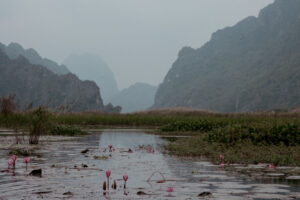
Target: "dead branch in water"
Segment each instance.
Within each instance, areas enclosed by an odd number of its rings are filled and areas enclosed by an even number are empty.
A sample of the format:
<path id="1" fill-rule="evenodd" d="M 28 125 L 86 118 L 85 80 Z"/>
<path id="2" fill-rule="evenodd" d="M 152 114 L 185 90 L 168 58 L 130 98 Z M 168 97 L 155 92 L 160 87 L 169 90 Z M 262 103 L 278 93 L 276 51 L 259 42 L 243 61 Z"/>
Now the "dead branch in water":
<path id="1" fill-rule="evenodd" d="M 152 177 L 157 173 L 160 174 L 163 179 L 164 183 L 166 179 L 165 178 L 161 172 L 157 171 L 156 171 L 151 174 L 151 175 L 147 180 L 147 182 L 150 182 Z"/>

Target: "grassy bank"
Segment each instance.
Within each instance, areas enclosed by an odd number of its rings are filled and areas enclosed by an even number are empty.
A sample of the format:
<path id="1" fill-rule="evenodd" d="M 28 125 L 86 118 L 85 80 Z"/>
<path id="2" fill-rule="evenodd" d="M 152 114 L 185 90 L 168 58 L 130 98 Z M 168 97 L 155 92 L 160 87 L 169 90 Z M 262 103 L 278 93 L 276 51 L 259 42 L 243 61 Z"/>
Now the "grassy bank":
<path id="1" fill-rule="evenodd" d="M 38 108 L 27 112 L 18 113 L 0 114 L 0 127 L 10 128 L 15 130 L 16 134 L 15 135 L 17 145 L 20 141 L 18 137 L 23 136 L 23 140 L 28 134 L 28 144 L 38 144 L 40 136 L 48 135 L 52 135 L 59 136 L 59 135 L 66 136 L 80 136 L 85 135 L 88 133 L 72 125 L 67 125 L 61 124 L 56 121 L 58 114 L 49 112 L 47 109 L 42 108 Z"/>
<path id="2" fill-rule="evenodd" d="M 225 163 L 234 164 L 232 163 L 245 164 L 270 163 L 277 165 L 286 166 L 300 166 L 300 145 L 293 146 L 277 145 L 253 145 L 252 143 L 248 142 L 239 143 L 235 145 L 231 145 L 216 143 L 210 143 L 206 141 L 204 136 L 196 136 L 192 137 L 184 138 L 180 138 L 173 142 L 169 143 L 166 147 L 170 154 L 182 156 L 203 156 L 207 158 L 214 163 L 217 164 L 219 163 L 219 155 L 225 155 Z"/>
<path id="3" fill-rule="evenodd" d="M 278 165 L 300 166 L 300 127 L 299 120 L 295 118 L 269 117 L 271 118 L 256 118 L 260 120 L 249 118 L 242 120 L 231 119 L 223 120 L 217 119 L 213 120 L 195 121 L 191 122 L 187 121 L 183 121 L 169 124 L 161 128 L 161 131 L 170 134 L 177 133 L 181 130 L 182 133 L 189 133 L 193 137 L 184 138 L 180 138 L 168 144 L 165 148 L 172 154 L 182 156 L 205 156 L 215 163 L 219 163 L 219 154 L 225 155 L 225 162 L 230 163 L 248 164 L 267 163 L 271 163 Z"/>
<path id="4" fill-rule="evenodd" d="M 0 115 L 0 126 L 5 127 L 33 129 L 35 125 L 38 129 L 41 124 L 45 133 L 55 135 L 83 135 L 85 133 L 74 126 L 86 126 L 91 125 L 111 127 L 122 126 L 137 128 L 155 128 L 159 134 L 170 135 L 189 135 L 189 138 L 179 138 L 170 142 L 166 149 L 172 154 L 186 156 L 205 156 L 215 163 L 219 162 L 219 154 L 225 155 L 225 162 L 234 163 L 254 164 L 260 162 L 273 163 L 276 165 L 285 165 L 300 166 L 300 118 L 298 114 L 290 114 L 286 113 L 278 114 L 263 113 L 241 114 L 220 114 L 205 112 L 187 112 L 151 111 L 142 113 L 122 114 L 84 113 L 46 113 L 47 124 L 41 123 L 37 113 L 31 112 L 16 113 L 8 115 Z"/>
<path id="5" fill-rule="evenodd" d="M 146 112 L 127 114 L 106 114 L 93 112 L 83 113 L 49 113 L 49 120 L 55 124 L 66 125 L 92 125 L 115 126 L 146 127 L 148 126 L 161 128 L 162 131 L 178 131 L 182 132 L 189 131 L 198 131 L 201 129 L 210 129 L 231 124 L 252 124 L 256 123 L 261 124 L 284 123 L 295 123 L 300 125 L 300 115 L 292 114 L 269 114 L 265 113 L 239 114 L 221 114 L 205 112 L 171 112 L 149 111 L 151 112 Z M 0 126 L 4 127 L 19 126 L 26 126 L 32 119 L 32 112 L 20 112 L 4 116 L 6 115 L 0 114 Z"/>

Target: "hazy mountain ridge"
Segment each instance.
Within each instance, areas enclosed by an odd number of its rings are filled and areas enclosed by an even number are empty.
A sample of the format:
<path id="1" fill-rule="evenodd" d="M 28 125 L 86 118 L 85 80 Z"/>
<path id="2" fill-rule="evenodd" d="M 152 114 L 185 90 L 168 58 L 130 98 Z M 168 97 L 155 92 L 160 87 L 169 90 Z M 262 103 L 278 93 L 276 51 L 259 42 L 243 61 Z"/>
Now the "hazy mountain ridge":
<path id="1" fill-rule="evenodd" d="M 122 108 L 122 112 L 126 113 L 130 112 L 139 111 L 145 110 L 152 106 L 154 102 L 155 93 L 157 89 L 157 87 L 144 83 L 136 83 L 127 88 L 122 90 L 118 93 L 107 100 L 110 102 L 114 105 L 120 105 Z"/>
<path id="2" fill-rule="evenodd" d="M 11 59 L 15 59 L 19 57 L 20 55 L 26 58 L 31 64 L 40 65 L 41 65 L 47 68 L 51 71 L 57 74 L 66 74 L 70 73 L 70 72 L 65 65 L 60 65 L 53 61 L 46 58 L 42 58 L 35 50 L 31 48 L 25 50 L 20 44 L 16 43 L 11 43 L 7 46 L 4 46 L 6 45 L 0 43 L 0 50 L 1 50 Z"/>
<path id="3" fill-rule="evenodd" d="M 95 83 L 91 81 L 81 81 L 74 75 L 70 73 L 65 75 L 58 75 L 52 72 L 45 67 L 40 65 L 32 65 L 25 57 L 20 56 L 16 59 L 11 60 L 5 53 L 0 50 L 0 96 L 6 96 L 15 92 L 18 105 L 21 110 L 25 109 L 31 103 L 33 103 L 33 107 L 42 106 L 46 106 L 53 109 L 56 109 L 62 106 L 68 107 L 72 111 L 92 111 L 115 112 L 119 112 L 120 108 L 115 108 L 110 105 L 104 107 L 100 94 L 99 89 Z"/>
<path id="4" fill-rule="evenodd" d="M 72 73 L 76 74 L 81 80 L 91 80 L 95 81 L 99 88 L 100 88 L 102 97 L 104 101 L 108 103 L 108 98 L 114 95 L 119 92 L 115 78 L 113 73 L 109 67 L 102 59 L 95 55 L 88 53 L 84 53 L 86 54 L 75 55 L 75 54 L 70 56 L 63 61 L 64 64 L 70 69 Z"/>
<path id="5" fill-rule="evenodd" d="M 248 17 L 232 27 L 228 27 L 213 34 L 210 41 L 198 49 L 193 49 L 189 47 L 184 48 L 178 53 L 178 58 L 166 76 L 163 83 L 160 85 L 156 95 L 154 108 L 173 107 L 193 107 L 222 112 L 232 112 L 249 111 L 284 108 L 292 108 L 300 106 L 300 32 L 300 0 L 276 0 L 274 3 L 263 9 L 260 13 L 258 18 L 254 17 Z"/>

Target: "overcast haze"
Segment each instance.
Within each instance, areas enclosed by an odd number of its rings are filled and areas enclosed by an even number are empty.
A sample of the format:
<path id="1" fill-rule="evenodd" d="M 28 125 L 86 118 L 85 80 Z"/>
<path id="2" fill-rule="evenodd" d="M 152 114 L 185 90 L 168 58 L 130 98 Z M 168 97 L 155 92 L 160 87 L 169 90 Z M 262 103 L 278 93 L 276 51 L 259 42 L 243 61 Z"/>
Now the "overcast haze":
<path id="1" fill-rule="evenodd" d="M 257 15 L 260 9 L 273 2 L 273 0 L 104 0 L 0 0 L 0 42 L 7 44 L 11 42 L 18 42 L 26 48 L 34 48 L 43 56 L 54 60 L 60 63 L 70 54 L 77 53 L 91 52 L 100 56 L 110 67 L 114 73 L 120 89 L 126 87 L 136 82 L 145 82 L 156 85 L 161 82 L 177 56 L 178 51 L 184 46 L 199 47 L 209 40 L 211 34 L 218 29 L 233 25 L 240 20 L 250 15 Z"/>

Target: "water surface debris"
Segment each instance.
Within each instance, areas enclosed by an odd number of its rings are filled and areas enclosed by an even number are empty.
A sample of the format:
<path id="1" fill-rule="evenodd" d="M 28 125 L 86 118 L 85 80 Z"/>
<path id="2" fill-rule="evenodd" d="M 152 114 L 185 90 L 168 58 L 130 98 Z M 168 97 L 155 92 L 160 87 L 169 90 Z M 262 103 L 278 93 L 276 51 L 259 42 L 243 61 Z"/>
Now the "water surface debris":
<path id="1" fill-rule="evenodd" d="M 28 174 L 31 176 L 41 177 L 40 178 L 42 177 L 42 169 L 35 169 L 37 170 L 33 170 Z"/>

